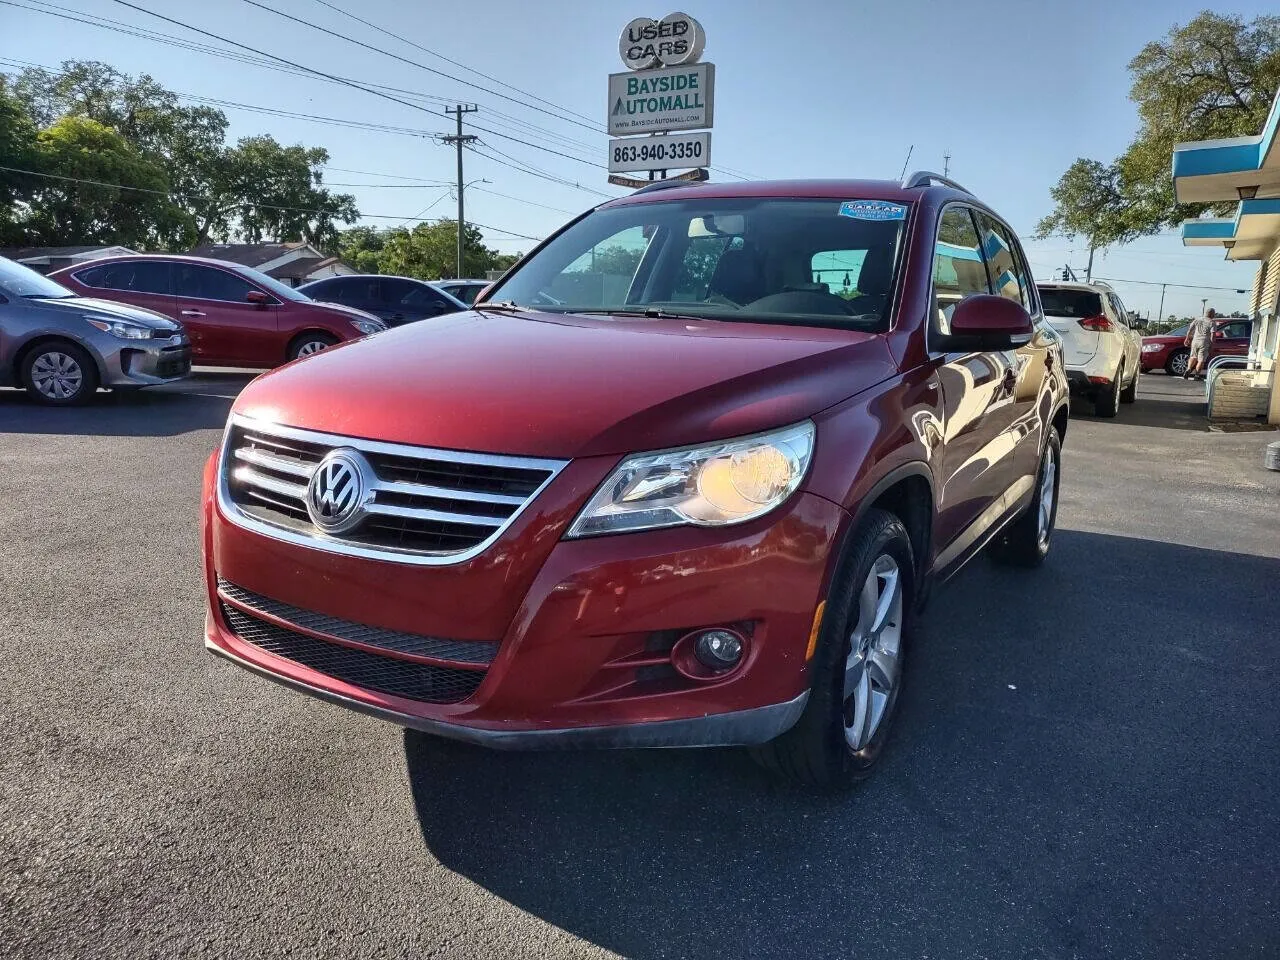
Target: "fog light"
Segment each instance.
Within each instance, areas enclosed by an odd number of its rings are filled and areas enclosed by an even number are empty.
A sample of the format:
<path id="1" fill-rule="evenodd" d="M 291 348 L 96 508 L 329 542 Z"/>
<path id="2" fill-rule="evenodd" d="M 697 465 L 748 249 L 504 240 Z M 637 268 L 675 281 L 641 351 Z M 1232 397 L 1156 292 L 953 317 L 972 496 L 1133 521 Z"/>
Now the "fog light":
<path id="1" fill-rule="evenodd" d="M 742 637 L 733 631 L 719 629 L 705 631 L 697 637 L 694 647 L 695 656 L 705 666 L 713 670 L 726 670 L 735 666 L 740 662 L 744 647 Z"/>

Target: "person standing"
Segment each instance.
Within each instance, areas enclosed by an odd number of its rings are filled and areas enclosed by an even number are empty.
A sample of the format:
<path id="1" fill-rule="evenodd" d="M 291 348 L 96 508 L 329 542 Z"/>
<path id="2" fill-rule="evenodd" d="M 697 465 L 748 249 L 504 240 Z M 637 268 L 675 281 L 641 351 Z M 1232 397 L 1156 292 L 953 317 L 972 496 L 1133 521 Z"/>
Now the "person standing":
<path id="1" fill-rule="evenodd" d="M 1183 378 L 1188 379 L 1197 373 L 1203 378 L 1208 359 L 1217 316 L 1214 308 L 1209 308 L 1204 315 L 1192 321 L 1189 325 L 1184 342 L 1190 349 L 1187 366 Z"/>

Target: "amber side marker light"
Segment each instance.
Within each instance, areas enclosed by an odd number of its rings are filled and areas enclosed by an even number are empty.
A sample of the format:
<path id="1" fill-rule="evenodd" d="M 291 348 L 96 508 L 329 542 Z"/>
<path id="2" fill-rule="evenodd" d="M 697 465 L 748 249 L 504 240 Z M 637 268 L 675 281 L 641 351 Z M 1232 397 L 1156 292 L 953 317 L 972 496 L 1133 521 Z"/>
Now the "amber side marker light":
<path id="1" fill-rule="evenodd" d="M 817 605 L 814 617 L 805 657 L 806 662 L 812 659 L 815 654 L 822 620 L 825 609 L 825 599 Z"/>

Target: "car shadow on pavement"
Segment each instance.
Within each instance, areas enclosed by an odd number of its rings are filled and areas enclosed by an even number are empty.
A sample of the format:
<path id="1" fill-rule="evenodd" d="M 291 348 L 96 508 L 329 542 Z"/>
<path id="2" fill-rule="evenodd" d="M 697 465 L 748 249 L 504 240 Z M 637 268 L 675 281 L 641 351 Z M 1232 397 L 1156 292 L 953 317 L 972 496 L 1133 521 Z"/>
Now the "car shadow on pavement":
<path id="1" fill-rule="evenodd" d="M 916 638 L 901 718 L 880 771 L 852 793 L 815 796 L 770 780 L 739 750 L 501 754 L 406 731 L 407 770 L 423 840 L 437 861 L 521 909 L 607 950 L 636 958 L 796 956 L 1246 956 L 1277 946 L 1269 904 L 1280 847 L 1272 786 L 1280 780 L 1280 754 L 1274 743 L 1277 666 L 1273 601 L 1280 560 L 1107 535 L 1060 530 L 1049 562 L 1038 572 L 1007 571 L 980 560 L 937 594 Z"/>
<path id="2" fill-rule="evenodd" d="M 223 428 L 235 396 L 255 374 L 218 372 L 200 374 L 176 383 L 129 392 L 100 391 L 90 403 L 80 407 L 56 408 L 42 405 L 31 400 L 23 390 L 0 389 L 0 433 L 87 436 L 173 436 L 199 430 Z"/>
<path id="3" fill-rule="evenodd" d="M 1092 401 L 1082 397 L 1073 397 L 1071 403 L 1072 418 L 1098 421 L 1102 423 L 1207 432 L 1209 428 L 1203 382 L 1187 381 L 1160 373 L 1143 375 L 1140 380 L 1138 398 L 1133 404 L 1122 404 L 1116 418 L 1109 420 L 1095 416 Z"/>

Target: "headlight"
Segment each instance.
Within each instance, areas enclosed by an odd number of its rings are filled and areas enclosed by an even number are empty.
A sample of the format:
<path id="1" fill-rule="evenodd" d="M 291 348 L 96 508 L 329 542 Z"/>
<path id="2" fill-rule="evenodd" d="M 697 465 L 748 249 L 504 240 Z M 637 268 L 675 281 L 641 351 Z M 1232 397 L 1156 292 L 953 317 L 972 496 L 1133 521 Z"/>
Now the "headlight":
<path id="1" fill-rule="evenodd" d="M 565 535 L 571 538 L 682 525 L 719 526 L 740 523 L 761 516 L 783 503 L 799 486 L 811 460 L 815 427 L 807 421 L 778 431 L 691 448 L 633 455 L 626 458 L 593 495 Z"/>
<path id="2" fill-rule="evenodd" d="M 147 339 L 151 337 L 152 328 L 124 320 L 102 318 L 85 315 L 83 319 L 96 328 L 117 337 L 125 339 Z"/>
<path id="3" fill-rule="evenodd" d="M 1149 344 L 1143 344 L 1141 348 L 1141 352 L 1146 353 L 1152 353 L 1163 349 L 1164 345 L 1157 343 L 1151 343 Z"/>
<path id="4" fill-rule="evenodd" d="M 387 328 L 381 321 L 377 320 L 353 319 L 351 322 L 360 333 L 368 335 L 383 331 Z"/>

